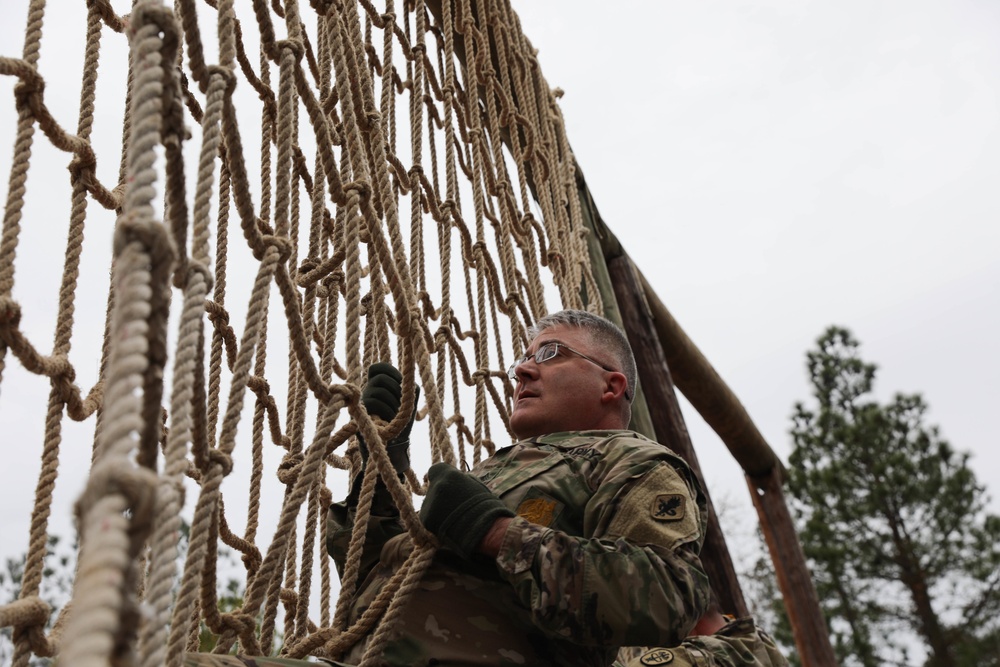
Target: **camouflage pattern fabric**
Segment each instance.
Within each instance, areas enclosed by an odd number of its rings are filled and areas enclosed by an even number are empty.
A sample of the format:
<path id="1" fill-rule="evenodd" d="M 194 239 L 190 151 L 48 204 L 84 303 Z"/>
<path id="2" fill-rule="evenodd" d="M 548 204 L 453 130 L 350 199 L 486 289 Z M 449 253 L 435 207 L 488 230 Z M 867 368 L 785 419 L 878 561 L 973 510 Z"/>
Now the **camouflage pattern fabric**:
<path id="1" fill-rule="evenodd" d="M 271 657 L 211 654 L 205 653 L 186 653 L 184 657 L 185 667 L 318 667 L 326 667 L 330 665 L 337 667 L 351 667 L 340 663 L 323 660 L 310 661 Z"/>
<path id="2" fill-rule="evenodd" d="M 614 667 L 652 667 L 668 665 L 672 667 L 787 667 L 788 663 L 769 635 L 756 627 L 752 618 L 746 617 L 730 622 L 713 635 L 696 636 L 690 637 L 679 646 L 672 648 L 655 648 L 644 651 L 632 659 L 615 662 Z"/>
<path id="3" fill-rule="evenodd" d="M 708 583 L 698 556 L 704 534 L 705 500 L 685 462 L 661 445 L 629 430 L 554 433 L 516 443 L 477 465 L 472 472 L 518 515 L 510 524 L 496 560 L 480 555 L 467 560 L 441 548 L 411 599 L 382 658 L 388 665 L 609 665 L 621 645 L 677 645 L 686 635 L 707 606 Z M 361 584 L 353 602 L 352 621 L 370 605 L 383 584 L 410 552 L 409 540 L 391 514 L 370 519 Z M 329 514 L 328 548 L 341 570 L 353 519 L 351 507 L 336 503 Z M 342 660 L 356 664 L 363 653 L 363 642 Z"/>

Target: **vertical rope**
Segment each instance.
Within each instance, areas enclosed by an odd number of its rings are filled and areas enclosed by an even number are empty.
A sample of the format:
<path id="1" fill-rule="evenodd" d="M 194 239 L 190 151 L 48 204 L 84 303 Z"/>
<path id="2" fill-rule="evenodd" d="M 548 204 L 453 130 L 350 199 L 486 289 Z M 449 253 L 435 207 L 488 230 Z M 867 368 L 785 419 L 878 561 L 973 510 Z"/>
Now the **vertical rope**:
<path id="1" fill-rule="evenodd" d="M 27 99 L 29 92 L 27 84 L 21 80 L 15 88 L 18 110 L 18 123 L 11 171 L 8 181 L 8 192 L 4 215 L 2 236 L 0 236 L 0 298 L 10 298 L 14 283 L 14 265 L 20 230 L 20 223 L 24 202 L 25 188 L 30 162 L 34 129 L 34 118 Z M 22 51 L 24 63 L 31 68 L 36 67 L 39 57 L 45 6 L 45 0 L 32 0 L 28 13 L 24 47 Z M 3 374 L 7 344 L 0 339 L 0 380 Z M 23 659 L 19 657 L 17 667 L 23 667 Z"/>
<path id="2" fill-rule="evenodd" d="M 62 423 L 65 391 L 54 381 L 49 397 L 40 475 L 36 487 L 28 550 L 26 557 L 19 598 L 24 600 L 38 597 L 42 579 L 48 538 L 48 521 L 58 469 L 58 462 L 62 436 Z M 53 356 L 66 358 L 71 350 L 76 288 L 86 217 L 86 190 L 82 180 L 81 160 L 77 157 L 71 167 L 73 188 L 71 214 L 59 300 Z M 87 32 L 77 135 L 85 142 L 89 139 L 93 123 L 95 88 L 99 58 L 100 34 L 100 16 L 92 9 L 88 11 Z M 22 667 L 26 665 L 31 652 L 44 656 L 55 654 L 57 637 L 47 639 L 43 632 L 44 623 L 33 627 L 16 627 L 13 634 L 14 650 L 12 664 Z M 37 61 L 41 24 L 39 15 L 30 37 L 26 38 L 25 55 L 29 54 Z M 0 254 L 0 265 L 13 272 L 13 245 L 9 259 Z M 2 373 L 4 346 L 0 342 L 0 373 Z M 30 134 L 28 139 L 26 160 L 30 155 Z M 11 175 L 13 181 L 17 179 L 17 165 Z M 29 165 L 26 161 L 21 167 L 26 171 Z M 15 150 L 15 165 L 20 158 Z"/>
<path id="3" fill-rule="evenodd" d="M 159 143 L 164 91 L 170 84 L 162 61 L 172 62 L 171 51 L 177 44 L 171 14 L 149 1 L 139 5 L 133 13 L 129 28 L 138 73 L 132 112 L 135 120 L 129 148 L 128 173 L 124 211 L 116 232 L 116 298 L 113 330 L 115 334 L 110 352 L 105 424 L 94 469 L 78 507 L 81 518 L 82 547 L 74 597 L 74 609 L 67 625 L 62 656 L 68 664 L 87 665 L 136 663 L 131 641 L 139 614 L 133 592 L 137 576 L 134 562 L 149 528 L 153 505 L 154 474 L 129 462 L 128 457 L 135 449 L 135 434 L 142 430 L 142 400 L 139 391 L 147 382 L 149 344 L 161 335 L 148 324 L 162 321 L 157 303 L 166 286 L 172 251 L 163 227 L 153 221 L 154 146 Z"/>
<path id="4" fill-rule="evenodd" d="M 433 460 L 474 464 L 495 449 L 494 437 L 510 406 L 511 386 L 503 370 L 506 354 L 523 352 L 526 323 L 546 311 L 538 262 L 548 263 L 564 298 L 576 298 L 589 279 L 581 260 L 579 216 L 571 201 L 572 161 L 557 109 L 508 2 L 442 3 L 439 18 L 421 1 L 377 7 L 368 0 L 321 7 L 314 26 L 297 1 L 250 3 L 260 42 L 259 62 L 251 64 L 233 0 L 209 4 L 177 0 L 179 30 L 169 12 L 147 1 L 126 22 L 104 2 L 91 2 L 78 136 L 69 135 L 47 117 L 27 39 L 17 101 L 29 152 L 14 167 L 0 248 L 0 340 L 28 370 L 51 378 L 45 453 L 32 529 L 31 583 L 17 629 L 19 667 L 31 656 L 55 652 L 58 633 L 44 637 L 44 607 L 36 604 L 49 506 L 63 418 L 84 419 L 97 409 L 93 473 L 79 505 L 84 542 L 74 603 L 61 658 L 179 666 L 185 650 L 197 650 L 200 620 L 218 640 L 216 651 L 270 652 L 279 603 L 285 606 L 285 654 L 297 655 L 312 649 L 338 655 L 367 634 L 366 664 L 376 658 L 435 549 L 411 505 L 411 493 L 423 485 L 415 469 L 401 485 L 385 452 L 385 442 L 415 408 Z M 24 182 L 18 168 L 28 164 L 35 120 L 57 148 L 72 153 L 73 205 L 53 354 L 40 355 L 19 330 L 19 306 L 10 299 Z M 326 488 L 326 464 L 357 470 L 358 453 L 350 438 L 360 428 L 372 450 L 358 517 L 361 527 L 378 477 L 384 480 L 416 549 L 362 618 L 349 622 L 357 571 L 347 570 L 334 602 L 321 512 L 341 491 Z M 83 399 L 68 358 L 88 193 L 105 209 L 121 208 L 100 381 Z M 120 185 L 106 187 L 98 181 L 89 127 L 97 81 L 97 45 L 103 29 L 127 30 L 135 45 L 127 83 Z M 366 363 L 390 360 L 403 370 L 404 403 L 394 424 L 373 424 L 357 402 Z M 240 552 L 248 575 L 243 609 L 218 610 L 219 540 Z M 262 103 L 259 182 L 247 168 L 234 95 L 253 91 Z M 278 530 L 258 547 L 271 475 L 265 471 L 269 444 L 283 448 L 277 483 L 285 485 Z M 250 479 L 238 502 L 247 504 L 247 523 L 241 533 L 227 521 L 222 484 L 237 459 L 247 459 Z M 168 410 L 162 408 L 172 237 L 178 332 Z M 197 485 L 188 551 L 175 601 L 176 547 L 186 475 Z M 268 342 L 288 345 L 288 390 L 271 391 Z M 155 222 L 156 146 L 163 146 L 165 181 L 162 204 L 169 232 Z M 200 23 L 215 10 L 218 65 L 209 63 Z M 186 115 L 201 150 L 190 175 L 183 164 Z M 249 296 L 228 294 L 233 270 L 251 287 Z M 285 320 L 269 318 L 270 294 L 277 287 Z M 227 231 L 234 210 L 246 245 L 231 242 Z M 29 24 L 40 30 L 42 2 L 33 0 Z M 254 400 L 252 424 L 242 425 L 248 388 Z M 540 221 L 527 212 L 529 189 L 539 200 Z M 302 189 L 308 197 L 309 239 L 302 227 Z M 99 574 L 117 580 L 109 595 L 94 581 Z M 249 270 L 241 263 L 243 246 L 254 256 Z M 427 273 L 436 252 L 441 279 Z M 464 37 L 464 52 L 455 53 L 455 31 Z M 212 325 L 207 364 L 205 316 Z M 141 589 L 145 605 L 141 624 L 136 594 Z M 355 553 L 365 537 L 361 528 L 353 537 Z M 274 21 L 281 21 L 287 39 L 278 39 Z M 425 404 L 413 404 L 418 381 Z M 319 594 L 312 590 L 319 556 Z M 311 617 L 318 600 L 319 628 Z M 191 203 L 184 187 L 193 178 Z"/>

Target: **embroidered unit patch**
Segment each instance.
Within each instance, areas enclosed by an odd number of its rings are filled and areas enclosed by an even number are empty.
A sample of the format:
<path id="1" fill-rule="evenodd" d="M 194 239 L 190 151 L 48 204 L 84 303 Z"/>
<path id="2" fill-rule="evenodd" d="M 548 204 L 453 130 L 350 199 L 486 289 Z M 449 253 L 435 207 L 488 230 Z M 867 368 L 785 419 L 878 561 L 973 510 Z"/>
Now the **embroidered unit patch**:
<path id="1" fill-rule="evenodd" d="M 670 650 L 659 648 L 649 651 L 640 657 L 640 662 L 644 665 L 651 665 L 649 666 L 664 665 L 670 663 L 673 659 L 673 654 Z"/>
<path id="2" fill-rule="evenodd" d="M 543 498 L 530 498 L 525 500 L 518 506 L 517 515 L 531 523 L 544 526 L 550 526 L 554 519 L 554 514 L 558 503 L 554 500 Z"/>
<path id="3" fill-rule="evenodd" d="M 685 514 L 684 496 L 680 494 L 662 494 L 656 496 L 650 511 L 653 518 L 662 521 L 678 521 L 683 519 Z"/>

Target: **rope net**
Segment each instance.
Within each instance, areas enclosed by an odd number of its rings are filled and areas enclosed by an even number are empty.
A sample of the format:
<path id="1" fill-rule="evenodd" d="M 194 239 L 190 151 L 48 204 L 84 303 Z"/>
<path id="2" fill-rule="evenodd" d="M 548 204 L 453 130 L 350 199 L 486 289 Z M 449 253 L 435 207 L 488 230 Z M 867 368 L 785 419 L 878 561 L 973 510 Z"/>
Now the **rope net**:
<path id="1" fill-rule="evenodd" d="M 375 652 L 435 550 L 411 506 L 430 462 L 474 463 L 510 440 L 507 424 L 513 390 L 504 370 L 525 349 L 526 326 L 548 311 L 547 303 L 603 311 L 591 274 L 571 155 L 557 104 L 508 0 L 388 0 L 378 8 L 368 0 L 205 0 L 176 0 L 172 7 L 150 0 L 117 9 L 107 0 L 89 0 L 79 20 L 70 8 L 29 0 L 22 55 L 0 57 L 8 110 L 3 138 L 13 141 L 0 250 L 0 389 L 7 403 L 41 382 L 49 394 L 37 408 L 39 430 L 18 446 L 40 458 L 20 599 L 0 607 L 0 625 L 13 628 L 14 667 L 55 654 L 71 665 L 179 665 L 207 628 L 218 652 L 336 656 L 373 628 Z M 415 545 L 412 555 L 364 618 L 347 628 L 347 598 L 357 585 L 357 568 L 345 571 L 339 590 L 324 547 L 326 506 L 347 493 L 349 475 L 359 464 L 355 434 L 362 432 L 371 451 L 358 514 L 367 512 L 378 475 L 385 479 Z M 39 596 L 57 488 L 70 486 L 80 546 L 71 602 L 54 611 Z M 394 423 L 373 422 L 358 400 L 368 364 L 387 360 L 403 370 L 404 403 Z M 421 391 L 413 440 L 415 472 L 401 485 L 393 472 L 383 443 L 403 426 L 419 384 Z M 240 554 L 245 588 L 241 608 L 223 614 L 218 607 L 220 548 Z M 82 65 L 77 107 L 49 80 Z M 183 515 L 191 521 L 186 555 L 177 553 Z M 58 286 L 52 277 L 62 234 L 67 239 Z M 62 34 L 81 40 L 83 60 L 73 57 Z M 4 423 L 23 426 L 34 412 L 20 410 Z M 99 140 L 101 125 L 116 128 L 121 141 Z M 47 169 L 42 155 L 70 168 L 67 173 Z M 75 128 L 65 119 L 67 108 L 79 113 Z"/>

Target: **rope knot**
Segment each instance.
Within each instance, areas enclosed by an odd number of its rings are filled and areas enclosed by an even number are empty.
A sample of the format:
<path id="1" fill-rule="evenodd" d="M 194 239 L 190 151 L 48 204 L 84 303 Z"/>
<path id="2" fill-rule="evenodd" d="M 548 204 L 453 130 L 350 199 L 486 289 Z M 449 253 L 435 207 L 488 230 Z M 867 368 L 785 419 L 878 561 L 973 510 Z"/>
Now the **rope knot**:
<path id="1" fill-rule="evenodd" d="M 151 263 L 155 266 L 170 262 L 174 257 L 174 250 L 173 243 L 165 227 L 160 223 L 153 221 L 141 221 L 132 219 L 129 213 L 125 213 L 119 220 L 114 235 L 114 253 L 117 257 L 129 244 L 136 242 L 140 244 L 150 256 Z"/>
<path id="2" fill-rule="evenodd" d="M 318 267 L 320 262 L 316 258 L 310 257 L 306 257 L 301 261 L 297 272 L 299 275 L 299 280 L 302 281 L 302 275 L 310 272 Z"/>
<path id="3" fill-rule="evenodd" d="M 45 81 L 35 67 L 20 59 L 16 64 L 16 70 L 19 80 L 14 89 L 16 108 L 20 109 L 27 107 L 34 109 L 40 104 L 45 85 Z"/>
<path id="4" fill-rule="evenodd" d="M 21 310 L 19 304 L 9 296 L 2 296 L 0 299 L 0 327 L 9 328 L 16 328 L 19 324 L 21 317 Z"/>
<path id="5" fill-rule="evenodd" d="M 227 310 L 216 302 L 212 300 L 206 299 L 204 306 L 206 312 L 213 323 L 225 325 L 229 323 L 229 314 Z"/>
<path id="6" fill-rule="evenodd" d="M 241 641 L 245 643 L 245 650 L 252 654 L 256 653 L 260 654 L 259 647 L 255 648 L 256 640 L 254 636 L 254 632 L 256 628 L 256 618 L 251 614 L 239 610 L 233 612 L 220 614 L 219 619 L 225 630 L 230 630 L 239 636 Z"/>
<path id="7" fill-rule="evenodd" d="M 211 449 L 208 456 L 209 462 L 220 466 L 224 477 L 229 475 L 232 471 L 234 465 L 231 456 L 224 452 L 217 449 Z"/>
<path id="8" fill-rule="evenodd" d="M 287 453 L 278 467 L 277 474 L 279 481 L 288 486 L 293 485 L 299 475 L 300 469 L 304 458 L 301 452 Z"/>
<path id="9" fill-rule="evenodd" d="M 292 243 L 288 238 L 270 234 L 262 235 L 262 245 L 266 251 L 266 246 L 273 246 L 279 251 L 279 262 L 284 263 L 290 257 L 293 250 Z M 263 254 L 257 259 L 263 259 Z"/>
<path id="10" fill-rule="evenodd" d="M 80 179 L 86 176 L 93 176 L 96 166 L 96 156 L 91 145 L 88 142 L 79 146 L 67 168 L 74 180 Z M 88 182 L 92 179 L 87 178 Z"/>
<path id="11" fill-rule="evenodd" d="M 62 386 L 71 388 L 72 384 L 75 379 L 75 369 L 65 355 L 61 354 L 55 354 L 50 358 L 47 371 L 53 381 Z"/>
<path id="12" fill-rule="evenodd" d="M 218 65 L 211 65 L 206 68 L 209 76 L 210 84 L 212 77 L 219 77 L 225 81 L 225 96 L 230 97 L 236 88 L 237 78 L 231 68 Z"/>
<path id="13" fill-rule="evenodd" d="M 340 286 L 344 278 L 344 273 L 340 268 L 331 273 L 318 284 L 317 295 L 324 299 L 332 294 L 340 293 Z"/>
<path id="14" fill-rule="evenodd" d="M 297 62 L 301 60 L 305 52 L 304 45 L 300 40 L 280 40 L 276 42 L 276 46 L 279 51 L 287 49 L 292 52 Z"/>
<path id="15" fill-rule="evenodd" d="M 348 405 L 356 406 L 360 399 L 361 395 L 361 389 L 353 384 L 341 384 L 337 385 L 333 385 L 329 387 L 330 393 L 332 398 L 339 397 Z"/>
<path id="16" fill-rule="evenodd" d="M 12 626 L 16 629 L 26 629 L 30 627 L 36 627 L 43 628 L 48 619 L 51 612 L 51 606 L 39 597 L 32 595 L 14 601 L 4 605 L 0 610 L 0 617 L 5 627 Z"/>
<path id="17" fill-rule="evenodd" d="M 353 193 L 357 195 L 360 199 L 365 200 L 370 198 L 372 190 L 370 184 L 365 181 L 353 181 L 346 184 L 343 189 L 348 196 Z"/>
<path id="18" fill-rule="evenodd" d="M 100 499 L 117 493 L 126 499 L 131 510 L 131 533 L 148 530 L 154 515 L 156 491 L 159 479 L 155 472 L 143 467 L 136 467 L 125 459 L 102 459 L 93 468 L 86 489 L 77 502 L 75 507 L 78 520 L 88 513 Z"/>
<path id="19" fill-rule="evenodd" d="M 214 277 L 208 267 L 196 260 L 188 260 L 186 271 L 186 281 L 189 285 L 194 277 L 200 273 L 206 285 L 206 290 L 211 289 L 214 281 Z"/>

